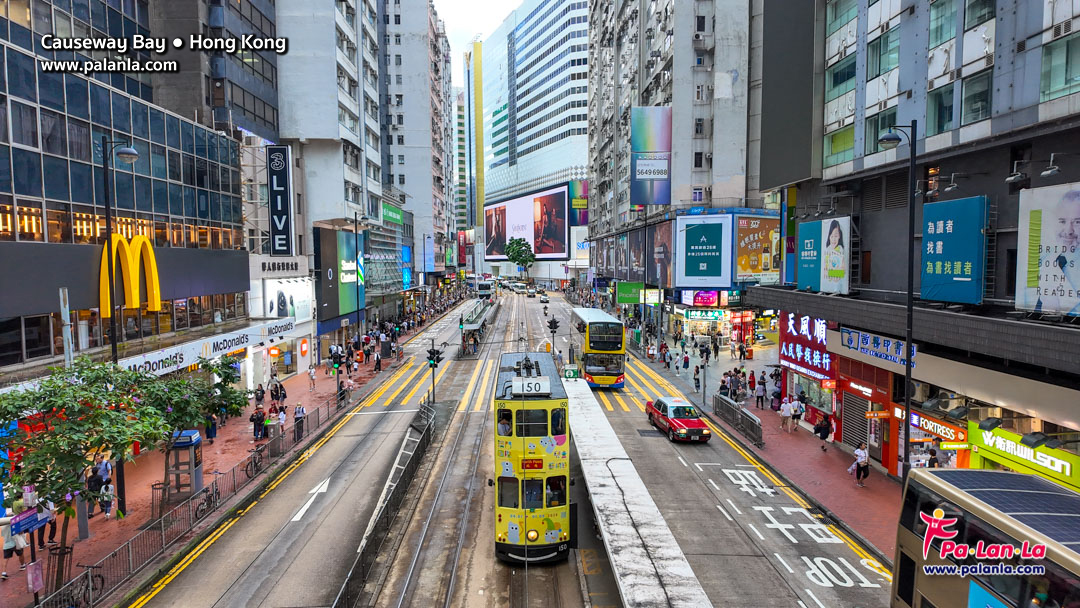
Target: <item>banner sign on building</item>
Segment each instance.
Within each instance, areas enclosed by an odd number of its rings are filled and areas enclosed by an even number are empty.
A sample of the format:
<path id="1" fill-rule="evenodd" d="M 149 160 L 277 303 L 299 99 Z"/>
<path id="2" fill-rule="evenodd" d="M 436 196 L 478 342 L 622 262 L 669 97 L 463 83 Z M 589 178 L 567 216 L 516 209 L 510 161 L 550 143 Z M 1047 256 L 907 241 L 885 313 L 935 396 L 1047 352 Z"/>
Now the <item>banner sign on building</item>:
<path id="1" fill-rule="evenodd" d="M 363 307 L 365 301 L 364 284 L 362 277 L 362 248 L 356 234 L 324 228 L 313 228 L 314 253 L 316 268 L 316 288 L 318 307 L 316 318 L 320 322 L 355 313 Z"/>
<path id="2" fill-rule="evenodd" d="M 688 320 L 719 321 L 723 319 L 725 313 L 721 310 L 702 310 L 686 309 L 684 312 L 684 317 Z"/>
<path id="3" fill-rule="evenodd" d="M 718 215 L 716 216 L 679 216 L 676 222 L 676 249 L 678 257 L 676 268 L 676 288 L 725 288 L 731 286 L 732 274 L 731 256 L 732 252 L 732 215 Z"/>
<path id="4" fill-rule="evenodd" d="M 1075 490 L 1080 490 L 1080 457 L 1064 450 L 1042 447 L 1032 448 L 1024 444 L 1020 435 L 1001 428 L 985 431 L 978 427 L 978 421 L 970 420 L 968 424 L 968 439 L 976 455 L 1005 465 L 1018 472 L 1034 473 L 1067 486 Z"/>
<path id="5" fill-rule="evenodd" d="M 1080 182 L 1047 187 L 1021 190 L 1017 244 L 1016 290 L 1015 305 L 1017 309 L 1076 316 L 1080 314 Z"/>
<path id="6" fill-rule="evenodd" d="M 646 229 L 635 229 L 628 233 L 629 276 L 628 277 L 630 281 L 645 282 L 646 250 Z"/>
<path id="7" fill-rule="evenodd" d="M 628 265 L 628 236 L 626 232 L 615 237 L 614 277 L 623 280 L 628 280 L 629 276 Z"/>
<path id="8" fill-rule="evenodd" d="M 269 186 L 268 195 L 270 251 L 270 256 L 294 256 L 293 202 L 290 147 L 286 145 L 269 145 L 265 147 L 266 158 L 267 178 Z"/>
<path id="9" fill-rule="evenodd" d="M 646 205 L 671 205 L 671 190 L 670 171 L 672 140 L 672 110 L 670 106 L 631 107 L 631 168 L 630 201 L 631 207 Z"/>
<path id="10" fill-rule="evenodd" d="M 974 304 L 980 304 L 983 298 L 985 238 L 987 200 L 983 195 L 955 200 L 923 204 L 923 237 L 921 281 L 920 293 L 921 299 Z"/>
<path id="11" fill-rule="evenodd" d="M 846 348 L 857 351 L 865 355 L 873 357 L 899 365 L 905 365 L 904 344 L 903 340 L 884 337 L 873 333 L 845 328 L 841 328 L 841 344 Z M 917 344 L 912 344 L 910 351 L 912 368 L 916 368 Z"/>
<path id="12" fill-rule="evenodd" d="M 738 215 L 735 218 L 736 227 L 735 272 L 735 280 L 739 282 L 757 282 L 765 285 L 778 284 L 780 279 L 781 253 L 780 218 Z"/>
<path id="13" fill-rule="evenodd" d="M 570 226 L 587 226 L 588 222 L 588 180 L 572 180 L 568 182 L 568 195 L 571 200 L 571 207 L 569 211 Z"/>
<path id="14" fill-rule="evenodd" d="M 404 221 L 403 214 L 401 210 L 384 202 L 382 205 L 382 218 L 384 222 L 400 225 L 403 225 Z"/>
<path id="15" fill-rule="evenodd" d="M 424 235 L 424 249 L 423 253 L 424 257 L 423 264 L 423 271 L 429 273 L 435 271 L 435 252 L 434 239 L 433 235 Z"/>
<path id="16" fill-rule="evenodd" d="M 799 224 L 798 233 L 799 264 L 798 275 L 798 288 L 821 292 L 845 294 L 849 292 L 850 240 L 850 217 L 842 217 L 821 221 L 806 222 Z"/>
<path id="17" fill-rule="evenodd" d="M 672 222 L 668 221 L 648 226 L 646 230 L 646 282 L 651 285 L 655 285 L 662 288 L 671 288 L 673 253 L 671 236 Z"/>
<path id="18" fill-rule="evenodd" d="M 639 304 L 642 296 L 639 294 L 643 289 L 643 283 L 637 282 L 619 281 L 616 287 L 616 303 L 621 304 Z"/>
<path id="19" fill-rule="evenodd" d="M 827 338 L 828 324 L 826 320 L 805 316 L 800 316 L 795 313 L 780 311 L 780 364 L 806 376 L 820 380 L 836 378 L 836 366 L 832 354 L 827 351 Z"/>

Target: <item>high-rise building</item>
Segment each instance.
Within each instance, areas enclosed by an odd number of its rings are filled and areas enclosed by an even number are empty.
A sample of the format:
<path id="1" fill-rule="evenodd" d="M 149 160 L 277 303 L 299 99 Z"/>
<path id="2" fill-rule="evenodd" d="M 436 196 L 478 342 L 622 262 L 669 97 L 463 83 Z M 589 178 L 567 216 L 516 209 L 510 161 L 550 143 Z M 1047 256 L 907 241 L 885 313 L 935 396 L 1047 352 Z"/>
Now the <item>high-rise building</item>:
<path id="1" fill-rule="evenodd" d="M 670 0 L 646 3 L 618 3 L 606 0 L 590 4 L 589 57 L 589 156 L 590 178 L 589 216 L 591 237 L 615 233 L 634 223 L 651 222 L 653 217 L 682 207 L 760 207 L 762 203 L 757 184 L 756 152 L 760 102 L 759 41 L 752 36 L 752 22 L 759 17 L 763 2 L 739 2 L 732 0 L 681 2 Z M 670 159 L 671 207 L 647 205 L 643 211 L 633 211 L 630 204 L 631 109 L 637 106 L 671 106 L 671 151 Z"/>
<path id="2" fill-rule="evenodd" d="M 404 193 L 404 208 L 412 212 L 419 260 L 418 268 L 428 285 L 436 285 L 438 276 L 456 271 L 456 242 L 453 217 L 454 179 L 453 101 L 451 95 L 450 50 L 445 29 L 430 0 L 406 0 L 381 5 L 384 26 L 383 79 L 386 84 L 383 129 L 383 164 L 387 183 Z"/>
<path id="3" fill-rule="evenodd" d="M 469 215 L 467 168 L 466 159 L 468 152 L 466 145 L 465 94 L 463 90 L 457 89 L 454 93 L 454 122 L 455 126 L 454 137 L 454 226 L 456 231 L 463 231 L 473 224 Z M 459 260 L 459 264 L 464 263 L 464 260 Z"/>
<path id="4" fill-rule="evenodd" d="M 206 126 L 231 133 L 238 128 L 270 141 L 278 139 L 277 60 L 285 45 L 268 50 L 235 49 L 233 53 L 223 47 L 205 51 L 190 46 L 191 38 L 207 38 L 210 44 L 220 41 L 238 43 L 242 36 L 252 36 L 261 41 L 277 37 L 275 3 L 271 0 L 210 0 L 206 2 L 154 2 L 150 4 L 150 25 L 154 32 L 170 40 L 178 38 L 186 43 L 181 49 L 170 48 L 168 55 L 179 63 L 179 71 L 154 74 L 152 79 L 158 103 L 170 110 L 193 119 Z"/>
<path id="5" fill-rule="evenodd" d="M 34 10 L 11 11 L 0 23 L 0 46 L 7 64 L 2 76 L 7 120 L 12 121 L 0 144 L 0 324 L 0 374 L 7 385 L 48 373 L 46 367 L 62 363 L 64 353 L 108 359 L 111 338 L 124 345 L 119 362 L 158 374 L 180 371 L 195 362 L 199 355 L 246 354 L 246 344 L 258 342 L 265 325 L 248 321 L 248 258 L 243 237 L 239 142 L 148 102 L 154 97 L 146 76 L 97 73 L 88 78 L 80 74 L 43 71 L 42 59 L 90 59 L 82 53 L 46 51 L 39 46 L 39 35 L 107 37 L 119 30 L 150 34 L 150 8 L 145 1 L 95 6 L 92 17 L 86 3 L 36 5 Z M 110 183 L 117 255 L 130 255 L 123 264 L 115 257 L 116 309 L 112 316 L 105 263 L 106 157 L 113 167 Z M 117 147 L 129 144 L 139 155 L 132 165 L 114 153 Z M 59 288 L 67 288 L 69 314 L 62 315 Z M 62 329 L 69 322 L 72 342 L 66 347 Z M 117 331 L 111 336 L 109 317 L 116 318 Z"/>
<path id="6" fill-rule="evenodd" d="M 482 42 L 476 40 L 471 43 L 470 49 L 463 54 L 465 107 L 466 167 L 468 190 L 467 196 L 469 209 L 470 225 L 479 227 L 483 227 L 484 179 L 483 117 L 482 72 Z"/>

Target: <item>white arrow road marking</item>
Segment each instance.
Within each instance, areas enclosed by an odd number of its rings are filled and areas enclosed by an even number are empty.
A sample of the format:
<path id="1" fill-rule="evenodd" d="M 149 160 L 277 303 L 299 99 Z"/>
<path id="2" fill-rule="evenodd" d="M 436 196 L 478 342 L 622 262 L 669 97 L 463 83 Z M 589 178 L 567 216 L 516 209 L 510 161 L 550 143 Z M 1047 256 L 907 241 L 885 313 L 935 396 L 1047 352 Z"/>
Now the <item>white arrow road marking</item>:
<path id="1" fill-rule="evenodd" d="M 292 519 L 291 522 L 296 522 L 303 518 L 307 511 L 311 506 L 319 494 L 327 492 L 328 489 L 329 477 L 315 487 L 309 492 L 311 496 Z"/>

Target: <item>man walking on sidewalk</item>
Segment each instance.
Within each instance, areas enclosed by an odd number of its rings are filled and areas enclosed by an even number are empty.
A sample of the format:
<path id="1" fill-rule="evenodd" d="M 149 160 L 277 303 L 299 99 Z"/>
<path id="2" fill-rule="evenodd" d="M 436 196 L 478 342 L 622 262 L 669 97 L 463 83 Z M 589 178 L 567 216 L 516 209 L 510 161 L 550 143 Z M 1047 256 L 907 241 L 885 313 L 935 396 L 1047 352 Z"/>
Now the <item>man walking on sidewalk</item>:
<path id="1" fill-rule="evenodd" d="M 294 409 L 294 442 L 299 442 L 303 436 L 304 430 L 304 419 L 306 415 L 306 408 L 300 403 Z"/>
<path id="2" fill-rule="evenodd" d="M 757 409 L 764 409 L 764 401 L 765 397 L 766 389 L 765 383 L 763 381 L 758 383 L 755 389 L 755 397 L 756 405 Z"/>
<path id="3" fill-rule="evenodd" d="M 791 421 L 792 405 L 785 396 L 782 402 L 780 409 L 781 421 L 780 430 L 787 432 L 790 432 L 788 427 L 789 427 Z"/>

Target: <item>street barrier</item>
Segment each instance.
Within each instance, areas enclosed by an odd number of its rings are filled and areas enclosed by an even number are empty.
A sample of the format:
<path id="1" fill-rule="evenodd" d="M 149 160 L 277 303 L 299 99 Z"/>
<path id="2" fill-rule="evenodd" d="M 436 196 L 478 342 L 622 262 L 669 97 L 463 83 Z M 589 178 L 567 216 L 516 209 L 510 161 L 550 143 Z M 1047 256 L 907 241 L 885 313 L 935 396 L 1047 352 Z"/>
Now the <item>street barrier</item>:
<path id="1" fill-rule="evenodd" d="M 333 604 L 333 608 L 354 608 L 364 596 L 364 590 L 373 566 L 380 553 L 401 504 L 407 492 L 435 431 L 436 416 L 433 406 L 423 405 L 411 423 L 384 491 L 384 496 L 371 519 L 360 545 L 359 551 Z M 406 459 L 402 464 L 403 455 Z"/>
<path id="2" fill-rule="evenodd" d="M 759 448 L 763 448 L 764 444 L 761 426 L 761 421 L 757 416 L 724 395 L 717 393 L 713 395 L 713 413 Z"/>

